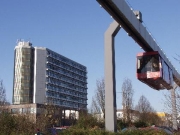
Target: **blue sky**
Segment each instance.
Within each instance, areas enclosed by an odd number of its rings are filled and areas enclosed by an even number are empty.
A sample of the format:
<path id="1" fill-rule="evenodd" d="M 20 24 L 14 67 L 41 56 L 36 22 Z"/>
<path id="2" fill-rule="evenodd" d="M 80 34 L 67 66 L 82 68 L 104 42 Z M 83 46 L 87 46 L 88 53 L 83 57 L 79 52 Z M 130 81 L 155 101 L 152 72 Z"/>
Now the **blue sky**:
<path id="1" fill-rule="evenodd" d="M 14 46 L 15 47 L 17 39 L 23 39 L 32 42 L 33 46 L 39 46 L 46 47 L 86 66 L 88 71 L 88 107 L 90 106 L 92 97 L 96 87 L 96 80 L 104 77 L 104 33 L 113 20 L 110 16 L 104 9 L 100 7 L 96 0 L 77 0 L 79 1 L 71 0 L 1 0 L 0 3 L 0 59 L 1 62 L 0 67 L 0 78 L 3 79 L 7 94 L 7 98 L 11 102 L 12 98 L 13 80 Z M 128 0 L 128 2 L 133 9 L 141 11 L 144 24 L 148 29 L 169 58 L 177 69 L 180 71 L 179 63 L 172 58 L 179 54 L 180 54 L 180 26 L 179 28 L 180 20 L 180 8 L 179 10 L 180 0 L 175 0 L 171 1 L 153 0 L 149 1 L 141 0 Z M 143 51 L 127 34 L 122 28 L 117 35 L 115 40 L 116 56 L 116 88 L 117 92 L 120 92 L 123 81 L 125 77 L 131 79 L 134 91 L 134 104 L 136 105 L 140 96 L 143 94 L 150 102 L 153 107 L 158 111 L 164 111 L 163 94 L 167 92 L 167 90 L 157 91 L 150 88 L 136 79 L 136 54 Z M 121 97 L 120 93 L 117 93 L 117 107 L 121 109 Z"/>

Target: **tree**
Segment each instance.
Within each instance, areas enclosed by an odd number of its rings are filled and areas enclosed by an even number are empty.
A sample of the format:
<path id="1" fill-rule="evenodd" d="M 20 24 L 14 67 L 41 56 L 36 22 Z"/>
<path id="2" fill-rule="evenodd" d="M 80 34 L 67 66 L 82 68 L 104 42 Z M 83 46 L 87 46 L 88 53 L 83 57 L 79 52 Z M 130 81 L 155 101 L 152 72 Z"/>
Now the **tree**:
<path id="1" fill-rule="evenodd" d="M 174 114 L 177 118 L 178 119 L 180 119 L 180 117 L 176 114 L 179 114 L 180 112 L 180 90 L 178 87 L 175 91 L 175 98 L 173 101 L 173 97 L 172 94 L 174 95 L 172 90 L 171 90 L 164 94 L 165 99 L 164 100 L 164 106 L 166 110 L 166 112 L 170 114 L 168 117 L 168 120 L 165 122 L 169 125 L 177 126 L 175 125 L 177 124 L 173 124 L 171 123 L 173 123 L 174 117 L 173 118 Z M 175 105 L 176 109 L 176 111 L 174 111 L 174 105 Z M 174 100 L 175 100 L 175 102 L 176 104 L 174 104 Z"/>
<path id="2" fill-rule="evenodd" d="M 0 106 L 1 106 L 5 105 L 7 101 L 6 98 L 6 90 L 3 84 L 3 80 L 0 80 Z"/>
<path id="3" fill-rule="evenodd" d="M 154 109 L 152 108 L 150 103 L 144 95 L 142 95 L 139 100 L 138 102 L 138 106 L 137 104 L 135 108 L 138 112 L 138 117 L 139 121 L 147 122 L 149 118 L 148 117 L 151 112 L 154 112 Z"/>
<path id="4" fill-rule="evenodd" d="M 167 111 L 171 114 L 172 110 L 172 101 L 171 90 L 169 91 L 168 92 L 164 94 L 165 100 L 164 101 L 164 105 Z M 180 90 L 178 87 L 175 91 L 176 104 L 177 112 L 178 114 L 180 111 Z"/>
<path id="5" fill-rule="evenodd" d="M 96 113 L 98 114 L 103 113 L 103 118 L 105 118 L 105 84 L 104 79 L 99 79 L 101 80 L 96 80 L 96 87 L 95 94 L 92 99 L 91 110 L 92 113 Z"/>
<path id="6" fill-rule="evenodd" d="M 166 108 L 167 112 L 171 113 L 172 107 L 171 97 L 171 93 L 169 91 L 166 93 L 164 93 L 165 100 L 164 101 L 164 107 Z"/>
<path id="7" fill-rule="evenodd" d="M 171 93 L 172 95 L 171 91 L 173 90 L 171 90 L 166 94 L 164 94 L 165 98 L 165 101 L 164 105 L 165 103 L 165 108 L 169 111 L 170 111 L 171 114 L 172 110 L 172 97 Z M 175 89 L 175 93 L 176 103 L 177 114 L 179 114 L 180 112 L 180 88 L 178 87 L 179 88 Z M 180 64 L 180 55 L 176 54 L 176 57 L 172 57 Z M 174 87 L 176 85 L 178 85 L 174 83 Z"/>
<path id="8" fill-rule="evenodd" d="M 142 114 L 144 114 L 150 112 L 154 112 L 154 110 L 150 103 L 144 95 L 142 95 L 139 100 L 138 103 L 138 105 L 134 108 L 137 110 Z"/>
<path id="9" fill-rule="evenodd" d="M 173 57 L 180 65 L 180 55 L 176 54 L 177 56 L 178 57 Z"/>
<path id="10" fill-rule="evenodd" d="M 123 116 L 125 121 L 129 123 L 130 121 L 131 123 L 131 112 L 133 108 L 133 99 L 134 91 L 132 87 L 132 84 L 130 79 L 126 78 L 123 83 L 122 86 L 122 98 L 123 112 Z"/>
<path id="11" fill-rule="evenodd" d="M 155 111 L 148 100 L 147 99 L 144 95 L 142 95 L 139 100 L 138 102 L 138 106 L 137 104 L 135 108 L 137 110 L 138 114 L 137 114 L 139 121 L 143 122 L 147 122 L 146 123 L 151 125 L 152 124 L 158 124 L 162 121 L 160 119 L 155 112 Z"/>
<path id="12" fill-rule="evenodd" d="M 95 98 L 96 97 L 92 97 L 91 111 L 93 113 L 101 113 L 101 111 L 100 107 L 99 107 L 97 102 Z"/>

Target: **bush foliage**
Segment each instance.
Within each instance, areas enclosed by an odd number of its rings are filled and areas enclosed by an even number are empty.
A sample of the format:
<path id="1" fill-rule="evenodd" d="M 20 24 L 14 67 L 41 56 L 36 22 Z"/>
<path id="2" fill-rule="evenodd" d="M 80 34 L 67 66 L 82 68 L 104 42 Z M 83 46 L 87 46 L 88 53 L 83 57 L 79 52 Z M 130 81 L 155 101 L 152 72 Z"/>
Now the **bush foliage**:
<path id="1" fill-rule="evenodd" d="M 61 134 L 64 135 L 169 135 L 164 132 L 160 130 L 136 130 L 121 132 L 114 133 L 110 132 L 107 132 L 103 130 L 95 129 L 97 130 L 87 129 L 76 129 L 72 128 L 68 129 L 62 132 Z"/>
<path id="2" fill-rule="evenodd" d="M 0 134 L 3 135 L 21 135 L 25 134 L 27 135 L 31 135 L 35 133 L 35 127 L 36 127 L 34 123 L 32 122 L 31 122 L 30 118 L 26 115 L 12 115 L 8 113 L 1 113 L 0 116 L 0 132 L 1 130 Z"/>
<path id="3" fill-rule="evenodd" d="M 116 123 L 119 123 L 117 124 L 119 128 L 118 133 L 106 132 L 104 126 L 104 122 L 100 121 L 93 117 L 89 114 L 83 113 L 85 114 L 80 114 L 80 117 L 74 125 L 60 133 L 62 135 L 165 135 L 167 134 L 160 130 L 154 130 L 150 128 L 146 128 L 142 130 L 137 129 L 133 130 L 128 130 L 123 132 L 122 133 L 120 129 L 121 129 L 128 126 L 128 124 L 120 120 Z M 40 118 L 37 123 L 34 123 L 29 115 L 12 115 L 8 113 L 0 113 L 0 135 L 33 135 L 36 133 L 36 129 L 40 127 L 38 126 L 41 125 L 41 131 L 46 135 L 48 135 L 47 129 L 48 121 L 46 121 L 42 116 L 41 120 Z M 138 122 L 135 124 L 134 122 L 134 125 L 144 125 L 145 123 Z"/>
<path id="4" fill-rule="evenodd" d="M 34 135 L 37 131 L 37 129 L 40 129 L 43 133 L 47 134 L 47 125 L 49 124 L 45 117 L 40 117 L 41 119 L 38 118 L 38 121 L 35 123 L 32 119 L 31 115 L 26 114 L 22 115 L 18 114 L 14 115 L 11 114 L 6 112 L 2 112 L 1 114 L 0 112 L 0 135 Z"/>

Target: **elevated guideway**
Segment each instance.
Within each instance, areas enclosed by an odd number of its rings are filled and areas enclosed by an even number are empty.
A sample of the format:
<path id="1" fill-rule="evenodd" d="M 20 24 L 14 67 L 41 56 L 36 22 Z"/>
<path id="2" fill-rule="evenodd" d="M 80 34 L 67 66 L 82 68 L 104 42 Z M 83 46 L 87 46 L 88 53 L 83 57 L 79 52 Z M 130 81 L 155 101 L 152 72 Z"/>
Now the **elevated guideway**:
<path id="1" fill-rule="evenodd" d="M 160 55 L 164 60 L 166 63 L 172 70 L 174 82 L 179 86 L 180 86 L 180 75 L 168 59 L 165 55 L 161 48 L 159 47 L 151 35 L 143 25 L 141 20 L 137 18 L 137 17 L 134 12 L 128 5 L 125 1 L 126 0 L 97 0 L 102 7 L 114 18 L 129 35 L 136 41 L 143 50 L 147 52 L 154 51 L 158 51 Z M 139 15 L 141 15 L 140 13 Z"/>

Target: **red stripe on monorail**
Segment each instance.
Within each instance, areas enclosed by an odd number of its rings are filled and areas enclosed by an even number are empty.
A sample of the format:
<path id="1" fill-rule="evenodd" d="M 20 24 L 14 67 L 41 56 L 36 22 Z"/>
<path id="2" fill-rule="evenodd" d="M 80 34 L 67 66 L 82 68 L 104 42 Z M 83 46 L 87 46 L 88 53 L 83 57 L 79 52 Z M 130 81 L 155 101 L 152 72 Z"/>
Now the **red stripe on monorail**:
<path id="1" fill-rule="evenodd" d="M 146 73 L 138 73 L 136 74 L 138 79 L 150 79 L 150 78 L 155 80 L 159 78 L 161 78 L 161 76 L 160 72 L 148 72 Z"/>
<path id="2" fill-rule="evenodd" d="M 151 52 L 146 52 L 138 53 L 137 56 L 143 56 L 148 55 L 159 54 L 158 51 L 155 51 Z"/>

